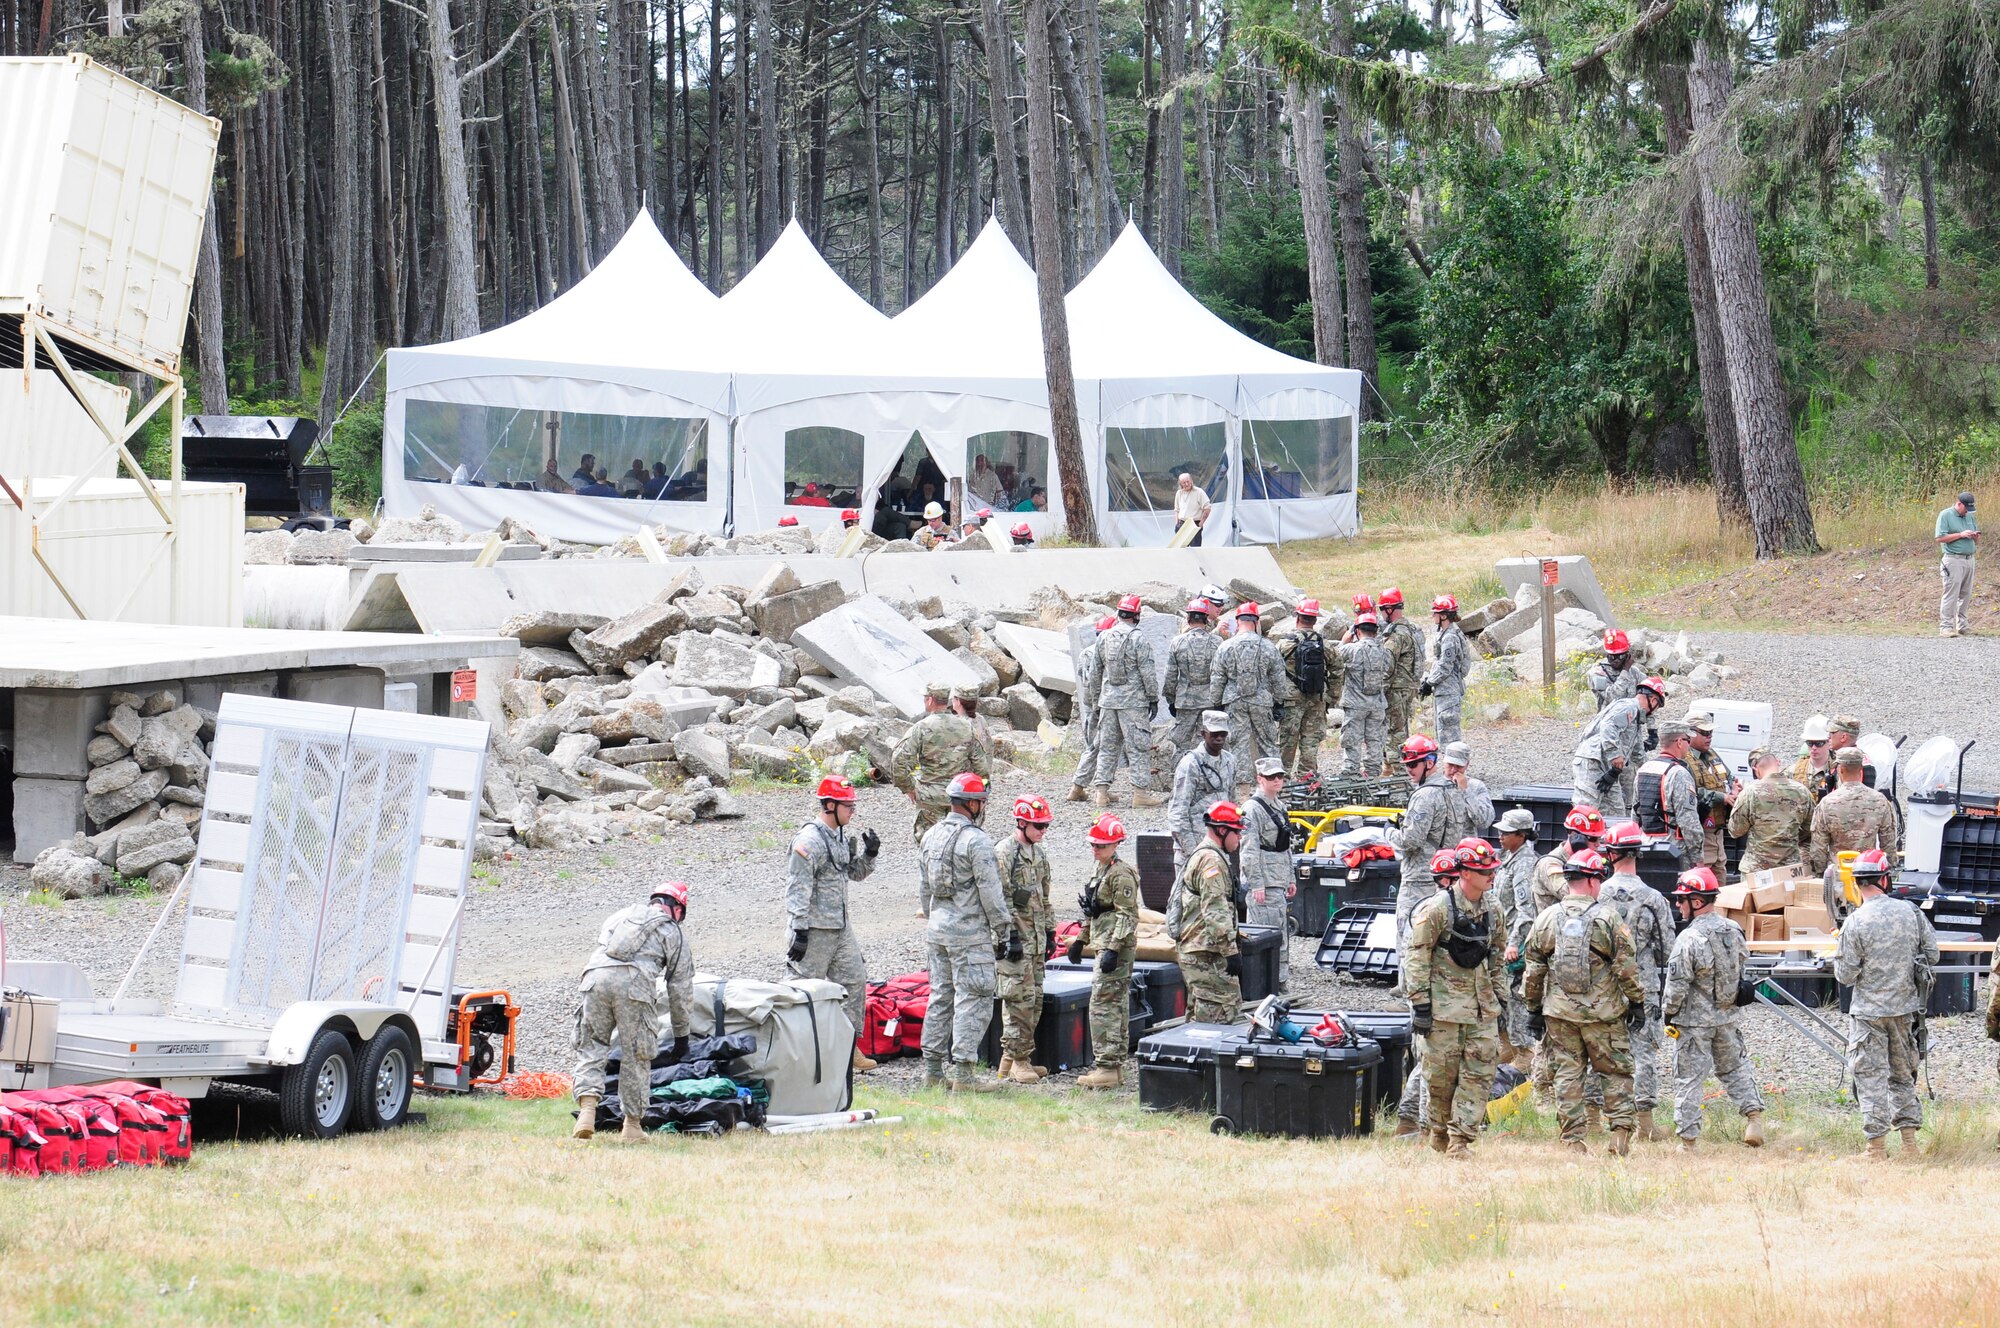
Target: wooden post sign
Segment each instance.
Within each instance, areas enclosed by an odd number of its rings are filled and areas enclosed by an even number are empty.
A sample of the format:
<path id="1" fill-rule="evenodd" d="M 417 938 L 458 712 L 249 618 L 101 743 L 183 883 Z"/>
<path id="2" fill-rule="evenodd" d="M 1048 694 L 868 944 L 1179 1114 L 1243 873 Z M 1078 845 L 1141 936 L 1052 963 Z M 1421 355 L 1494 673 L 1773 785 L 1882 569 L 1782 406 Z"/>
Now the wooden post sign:
<path id="1" fill-rule="evenodd" d="M 1542 666 L 1545 697 L 1553 697 L 1555 688 L 1556 629 L 1554 595 L 1559 579 L 1559 565 L 1554 558 L 1541 559 L 1542 611 L 1540 618 Z"/>

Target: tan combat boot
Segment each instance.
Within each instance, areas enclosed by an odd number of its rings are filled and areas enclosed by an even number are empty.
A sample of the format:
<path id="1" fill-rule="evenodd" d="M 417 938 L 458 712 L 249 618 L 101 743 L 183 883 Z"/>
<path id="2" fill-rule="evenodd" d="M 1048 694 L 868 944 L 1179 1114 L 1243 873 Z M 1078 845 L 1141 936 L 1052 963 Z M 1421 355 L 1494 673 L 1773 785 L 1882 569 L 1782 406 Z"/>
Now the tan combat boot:
<path id="1" fill-rule="evenodd" d="M 1650 1111 L 1640 1111 L 1635 1114 L 1636 1138 L 1643 1142 L 1655 1142 L 1664 1138 L 1664 1133 L 1658 1125 L 1654 1114 Z"/>
<path id="2" fill-rule="evenodd" d="M 1400 1140 L 1421 1136 L 1422 1132 L 1417 1122 L 1409 1118 L 1398 1116 L 1394 1138 Z"/>
<path id="3" fill-rule="evenodd" d="M 1047 1068 L 1031 1062 L 1028 1066 L 1029 1070 L 1036 1076 L 1037 1080 L 1046 1079 L 1051 1075 L 1052 1071 Z"/>
<path id="4" fill-rule="evenodd" d="M 1629 1156 L 1632 1130 L 1614 1130 L 1610 1136 L 1608 1150 L 1611 1154 L 1622 1158 Z"/>
<path id="5" fill-rule="evenodd" d="M 1917 1127 L 1900 1127 L 1902 1143 L 1901 1157 L 1907 1160 L 1916 1160 L 1922 1151 L 1919 1141 L 1919 1132 Z"/>
<path id="6" fill-rule="evenodd" d="M 1472 1150 L 1466 1141 L 1459 1139 L 1452 1139 L 1445 1150 L 1446 1159 L 1458 1161 L 1469 1161 L 1472 1157 Z"/>
<path id="7" fill-rule="evenodd" d="M 857 1043 L 852 1052 L 852 1070 L 856 1073 L 864 1073 L 878 1068 L 879 1063 L 861 1052 Z"/>
<path id="8" fill-rule="evenodd" d="M 981 1075 L 969 1066 L 955 1067 L 946 1080 L 946 1086 L 949 1091 L 979 1094 L 989 1094 L 1001 1091 L 1002 1085 L 998 1080 Z"/>
<path id="9" fill-rule="evenodd" d="M 1585 1142 L 1580 1138 L 1569 1138 L 1561 1141 L 1561 1146 L 1565 1152 L 1581 1155 L 1588 1155 L 1589 1151 Z"/>
<path id="10" fill-rule="evenodd" d="M 1698 1151 L 1698 1139 L 1690 1137 L 1682 1137 L 1679 1141 L 1679 1151 L 1686 1154 L 1691 1154 Z"/>
<path id="11" fill-rule="evenodd" d="M 641 1122 L 630 1117 L 623 1119 L 619 1138 L 621 1142 L 643 1142 L 647 1137 Z"/>
<path id="12" fill-rule="evenodd" d="M 576 1123 L 571 1136 L 576 1139 L 585 1140 L 593 1138 L 595 1132 L 594 1123 L 600 1099 L 597 1095 L 585 1095 L 579 1097 Z"/>
<path id="13" fill-rule="evenodd" d="M 1762 1122 L 1762 1112 L 1746 1115 L 1744 1132 L 1742 1141 L 1747 1147 L 1760 1148 L 1764 1145 L 1765 1139 Z"/>
<path id="14" fill-rule="evenodd" d="M 1443 1153 L 1447 1151 L 1449 1144 L 1449 1137 L 1448 1130 L 1441 1128 L 1434 1128 L 1429 1133 L 1429 1147 L 1436 1152 Z"/>
<path id="15" fill-rule="evenodd" d="M 1111 804 L 1109 785 L 1100 784 L 1093 787 L 1090 797 L 1093 806 L 1100 808 L 1108 808 Z"/>
<path id="16" fill-rule="evenodd" d="M 1037 1073 L 1034 1068 L 1025 1061 L 1013 1060 L 1004 1077 L 1010 1082 L 1029 1085 L 1039 1083 L 1042 1076 Z"/>
<path id="17" fill-rule="evenodd" d="M 996 1070 L 996 1075 L 1001 1078 L 1007 1078 L 1014 1064 L 1014 1058 L 1009 1054 L 1003 1056 Z"/>
<path id="18" fill-rule="evenodd" d="M 1862 1152 L 1851 1156 L 1848 1161 L 1859 1161 L 1882 1162 L 1887 1160 L 1886 1138 L 1878 1137 L 1867 1140 L 1866 1146 Z"/>
<path id="19" fill-rule="evenodd" d="M 1066 801 L 1076 803 L 1088 801 L 1089 794 L 1084 786 L 1080 784 L 1073 784 L 1065 797 Z"/>
<path id="20" fill-rule="evenodd" d="M 1131 804 L 1135 809 L 1142 808 L 1153 808 L 1165 805 L 1167 799 L 1156 791 L 1138 789 L 1133 791 Z"/>
<path id="21" fill-rule="evenodd" d="M 941 1089 L 947 1087 L 947 1081 L 942 1065 L 932 1062 L 927 1059 L 925 1064 L 922 1087 L 926 1089 Z"/>
<path id="22" fill-rule="evenodd" d="M 1099 1090 L 1114 1089 L 1122 1086 L 1122 1071 L 1120 1067 L 1104 1065 L 1100 1063 L 1079 1077 L 1077 1081 L 1079 1087 Z"/>

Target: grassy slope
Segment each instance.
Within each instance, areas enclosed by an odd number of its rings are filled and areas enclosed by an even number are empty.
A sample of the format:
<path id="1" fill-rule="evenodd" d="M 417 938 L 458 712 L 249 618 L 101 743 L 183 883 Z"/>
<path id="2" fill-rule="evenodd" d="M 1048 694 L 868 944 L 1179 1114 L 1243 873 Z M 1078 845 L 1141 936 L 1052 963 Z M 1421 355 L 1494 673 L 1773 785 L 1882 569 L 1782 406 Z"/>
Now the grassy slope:
<path id="1" fill-rule="evenodd" d="M 1925 1163 L 1871 1168 L 1836 1161 L 1859 1140 L 1852 1114 L 1774 1104 L 1774 1146 L 1759 1156 L 1728 1144 L 1733 1115 L 1712 1121 L 1713 1148 L 1692 1165 L 1665 1145 L 1641 1145 L 1630 1162 L 1562 1157 L 1532 1111 L 1496 1131 L 1467 1166 L 1379 1138 L 1326 1144 L 1213 1138 L 1200 1122 L 1074 1094 L 969 1100 L 873 1093 L 862 1101 L 907 1116 L 904 1125 L 810 1137 L 571 1144 L 565 1103 L 431 1101 L 429 1125 L 331 1143 L 208 1144 L 185 1169 L 1 1184 L 0 1262 L 10 1269 L 0 1320 L 98 1324 L 128 1315 L 168 1323 L 614 1322 L 828 1324 L 985 1322 L 1211 1324 L 1234 1320 L 1403 1324 L 1764 1323 L 1798 1321 L 1805 1294 L 1817 1325 L 1940 1324 L 1982 1320 L 2000 1295 L 2000 1213 L 1968 1198 L 1990 1149 L 1990 1113 L 1947 1114 Z"/>

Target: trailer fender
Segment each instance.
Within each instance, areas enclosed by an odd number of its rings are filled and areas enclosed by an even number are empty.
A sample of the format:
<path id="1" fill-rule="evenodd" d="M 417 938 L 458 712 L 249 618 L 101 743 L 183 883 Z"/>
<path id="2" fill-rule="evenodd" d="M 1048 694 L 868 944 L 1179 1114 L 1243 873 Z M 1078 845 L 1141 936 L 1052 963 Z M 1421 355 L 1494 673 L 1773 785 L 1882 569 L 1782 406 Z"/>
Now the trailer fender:
<path id="1" fill-rule="evenodd" d="M 421 1045 L 419 1032 L 406 1012 L 392 1007 L 369 1003 L 329 1002 L 299 1002 L 288 1007 L 279 1017 L 272 1029 L 267 1055 L 270 1065 L 283 1066 L 301 1063 L 319 1031 L 324 1028 L 335 1028 L 354 1040 L 358 1048 L 374 1037 L 383 1025 L 392 1022 L 404 1028 L 415 1046 Z"/>

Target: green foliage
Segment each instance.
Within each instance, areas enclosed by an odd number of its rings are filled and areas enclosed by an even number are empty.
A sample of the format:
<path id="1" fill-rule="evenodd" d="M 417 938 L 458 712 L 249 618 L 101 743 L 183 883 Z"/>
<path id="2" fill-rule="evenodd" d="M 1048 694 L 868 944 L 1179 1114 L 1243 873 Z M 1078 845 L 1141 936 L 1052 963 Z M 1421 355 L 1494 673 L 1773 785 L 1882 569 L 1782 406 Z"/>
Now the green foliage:
<path id="1" fill-rule="evenodd" d="M 1271 192 L 1231 211 L 1225 219 L 1220 247 L 1212 251 L 1194 250 L 1184 258 L 1184 271 L 1191 289 L 1213 312 L 1247 335 L 1284 352 L 1308 359 L 1314 358 L 1314 340 L 1302 215 L 1295 192 Z"/>

